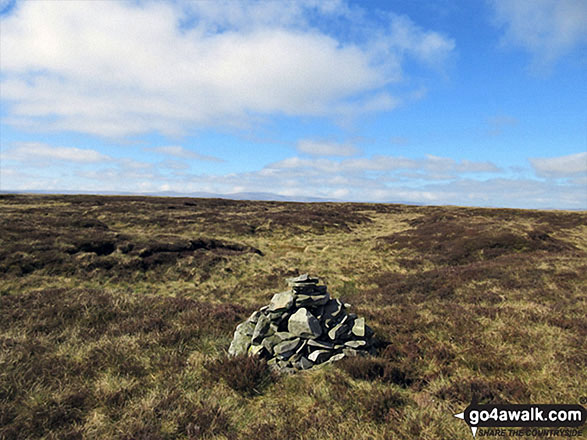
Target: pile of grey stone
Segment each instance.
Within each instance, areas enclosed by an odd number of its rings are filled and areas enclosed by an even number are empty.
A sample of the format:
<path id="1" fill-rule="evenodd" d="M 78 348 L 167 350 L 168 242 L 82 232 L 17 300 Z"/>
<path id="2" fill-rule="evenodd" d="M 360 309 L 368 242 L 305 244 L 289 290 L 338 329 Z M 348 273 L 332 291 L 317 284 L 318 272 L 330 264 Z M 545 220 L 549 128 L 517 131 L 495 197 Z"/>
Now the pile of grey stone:
<path id="1" fill-rule="evenodd" d="M 319 285 L 319 279 L 305 275 L 287 279 L 290 290 L 273 295 L 270 304 L 256 311 L 244 322 L 238 325 L 228 352 L 232 355 L 250 354 L 267 359 L 268 364 L 277 370 L 290 372 L 309 369 L 317 365 L 336 361 L 345 357 L 374 353 L 373 331 L 366 324 L 364 318 L 348 312 L 350 305 L 329 296 L 326 285 Z"/>

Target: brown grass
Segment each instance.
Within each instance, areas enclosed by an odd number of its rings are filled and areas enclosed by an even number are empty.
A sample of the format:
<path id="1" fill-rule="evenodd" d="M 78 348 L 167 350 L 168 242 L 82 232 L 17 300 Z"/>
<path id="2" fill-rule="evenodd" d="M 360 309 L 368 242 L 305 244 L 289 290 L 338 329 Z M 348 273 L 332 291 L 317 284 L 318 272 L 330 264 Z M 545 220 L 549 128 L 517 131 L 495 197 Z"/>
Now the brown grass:
<path id="1" fill-rule="evenodd" d="M 264 360 L 251 356 L 242 355 L 233 357 L 224 357 L 210 361 L 204 364 L 204 368 L 208 371 L 210 380 L 216 380 L 221 379 L 232 389 L 245 396 L 253 396 L 262 394 L 264 388 L 265 388 L 275 381 L 276 377 Z"/>
<path id="2" fill-rule="evenodd" d="M 334 439 L 432 439 L 469 438 L 470 430 L 451 415 L 463 410 L 475 395 L 481 402 L 542 403 L 574 403 L 587 393 L 586 354 L 587 214 L 575 212 L 361 204 L 252 202 L 209 199 L 123 197 L 0 195 L 0 439 Z M 296 375 L 272 375 L 263 361 L 253 358 L 227 358 L 226 351 L 236 325 L 285 287 L 284 278 L 306 272 L 322 276 L 332 295 L 351 303 L 353 312 L 365 317 L 379 340 L 378 356 L 353 358 Z"/>

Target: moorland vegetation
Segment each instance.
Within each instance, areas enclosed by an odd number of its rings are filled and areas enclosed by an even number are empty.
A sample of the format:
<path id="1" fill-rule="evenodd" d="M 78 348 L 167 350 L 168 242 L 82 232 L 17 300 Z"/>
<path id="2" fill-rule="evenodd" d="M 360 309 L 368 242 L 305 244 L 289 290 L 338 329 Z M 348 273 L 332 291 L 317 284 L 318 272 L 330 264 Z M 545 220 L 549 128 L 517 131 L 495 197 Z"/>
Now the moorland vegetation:
<path id="1" fill-rule="evenodd" d="M 481 403 L 574 403 L 587 394 L 587 317 L 587 212 L 576 212 L 344 203 L 301 203 L 234 201 L 217 199 L 93 196 L 43 196 L 0 194 L 0 439 L 325 439 L 467 439 L 471 434 L 465 423 L 454 418 L 476 396 Z M 319 275 L 333 296 L 352 304 L 355 313 L 364 317 L 382 343 L 376 356 L 346 359 L 321 368 L 291 375 L 275 375 L 261 359 L 225 355 L 236 326 L 285 287 L 283 279 L 306 272 Z"/>

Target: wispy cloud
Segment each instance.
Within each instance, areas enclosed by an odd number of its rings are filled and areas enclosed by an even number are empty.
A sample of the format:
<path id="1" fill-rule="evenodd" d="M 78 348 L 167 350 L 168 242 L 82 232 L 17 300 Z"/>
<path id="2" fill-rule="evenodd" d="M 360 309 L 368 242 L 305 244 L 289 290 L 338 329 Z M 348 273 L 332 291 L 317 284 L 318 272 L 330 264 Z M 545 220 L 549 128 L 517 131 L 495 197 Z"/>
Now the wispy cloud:
<path id="1" fill-rule="evenodd" d="M 224 194 L 239 192 L 269 192 L 286 196 L 318 197 L 354 201 L 372 201 L 381 202 L 404 201 L 420 203 L 541 208 L 572 208 L 587 209 L 587 197 L 585 193 L 585 153 L 553 159 L 531 159 L 538 174 L 570 178 L 563 180 L 548 180 L 524 178 L 505 178 L 508 173 L 490 162 L 467 161 L 435 156 L 426 156 L 418 159 L 387 156 L 360 157 L 337 160 L 326 158 L 313 159 L 294 157 L 270 164 L 256 171 L 215 175 L 195 174 L 182 166 L 182 161 L 153 164 L 121 158 L 97 163 L 90 167 L 81 162 L 54 160 L 48 166 L 37 163 L 12 164 L 6 161 L 1 162 L 2 190 L 24 190 L 28 189 L 135 192 L 175 191 L 180 193 L 205 192 Z"/>
<path id="2" fill-rule="evenodd" d="M 298 152 L 308 154 L 314 156 L 352 156 L 361 152 L 356 146 L 349 144 L 342 144 L 334 142 L 306 139 L 298 140 L 297 147 Z"/>
<path id="3" fill-rule="evenodd" d="M 193 151 L 187 149 L 181 146 L 172 145 L 170 146 L 148 147 L 144 149 L 147 151 L 152 151 L 163 155 L 172 156 L 183 159 L 214 162 L 224 162 L 224 160 L 213 156 L 203 155 Z"/>
<path id="4" fill-rule="evenodd" d="M 362 16 L 360 8 L 350 8 L 343 2 L 165 2 L 22 2 L 2 19 L 2 99 L 7 103 L 5 122 L 23 128 L 58 131 L 65 130 L 115 137 L 151 132 L 178 135 L 199 127 L 242 126 L 269 115 L 342 117 L 389 110 L 398 105 L 399 99 L 389 92 L 388 85 L 403 78 L 402 64 L 407 57 L 429 64 L 441 62 L 454 47 L 454 42 L 441 34 L 420 28 L 407 18 L 392 15 L 385 25 Z M 353 39 L 343 39 L 328 32 L 328 26 L 317 26 L 330 20 L 341 20 L 361 34 Z M 368 20 L 357 27 L 353 20 Z"/>
<path id="5" fill-rule="evenodd" d="M 503 44 L 521 47 L 532 54 L 534 65 L 541 68 L 548 67 L 576 47 L 587 44 L 587 2 L 580 0 L 489 0 L 495 11 L 495 19 L 497 24 L 504 28 Z"/>
<path id="6" fill-rule="evenodd" d="M 541 177 L 552 178 L 579 178 L 587 176 L 587 152 L 586 152 L 550 158 L 530 158 L 529 160 L 536 174 Z"/>
<path id="7" fill-rule="evenodd" d="M 8 148 L 3 154 L 4 159 L 20 161 L 21 162 L 37 162 L 41 161 L 54 160 L 88 164 L 105 162 L 111 160 L 110 157 L 92 149 L 83 149 L 72 147 L 57 147 L 38 142 L 19 142 L 12 148 Z"/>
<path id="8" fill-rule="evenodd" d="M 474 173 L 496 173 L 502 171 L 495 164 L 488 162 L 471 161 L 467 160 L 457 161 L 451 158 L 447 158 L 430 155 L 420 159 L 378 155 L 370 157 L 362 157 L 337 160 L 323 158 L 315 159 L 308 159 L 297 157 L 291 157 L 268 165 L 264 168 L 269 170 L 292 169 L 301 169 L 316 170 L 322 173 L 344 173 L 376 171 L 387 172 L 405 170 L 416 170 L 425 173 L 433 172 L 443 176 L 442 179 L 451 178 L 453 174 Z"/>

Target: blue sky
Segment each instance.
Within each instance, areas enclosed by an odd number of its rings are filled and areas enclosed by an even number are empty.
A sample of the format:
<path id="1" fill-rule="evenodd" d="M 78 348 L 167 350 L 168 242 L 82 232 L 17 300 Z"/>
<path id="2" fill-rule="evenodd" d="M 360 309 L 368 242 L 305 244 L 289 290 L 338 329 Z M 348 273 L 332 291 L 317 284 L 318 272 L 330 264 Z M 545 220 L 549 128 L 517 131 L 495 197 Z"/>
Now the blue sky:
<path id="1" fill-rule="evenodd" d="M 319 197 L 338 200 L 535 208 L 587 209 L 587 0 L 313 1 L 78 1 L 0 1 L 0 190 L 17 190 L 211 193 L 268 192 L 290 197 Z"/>

